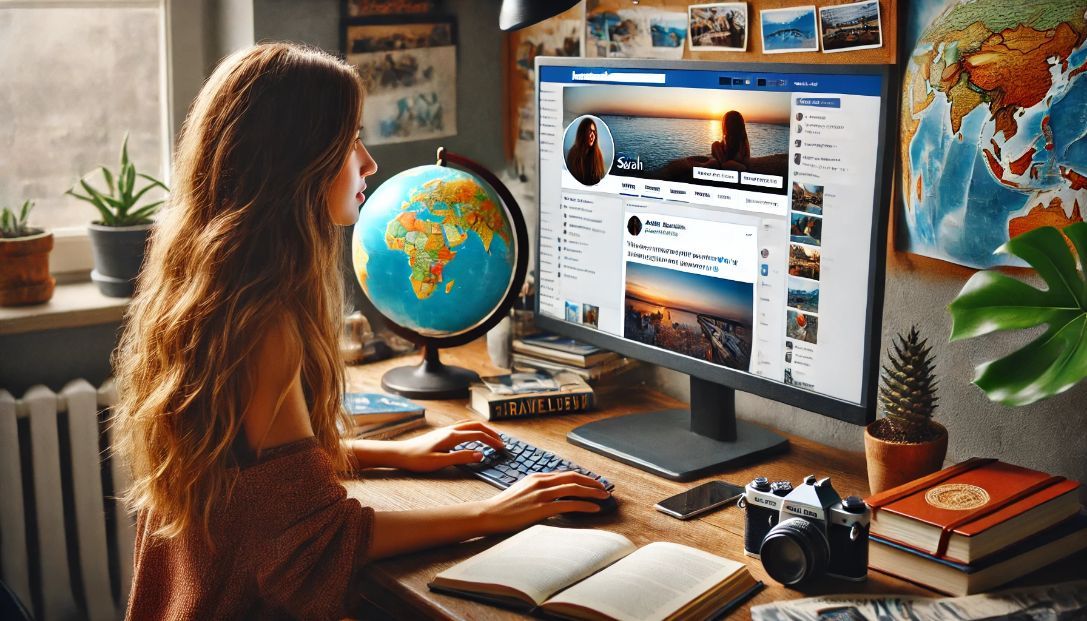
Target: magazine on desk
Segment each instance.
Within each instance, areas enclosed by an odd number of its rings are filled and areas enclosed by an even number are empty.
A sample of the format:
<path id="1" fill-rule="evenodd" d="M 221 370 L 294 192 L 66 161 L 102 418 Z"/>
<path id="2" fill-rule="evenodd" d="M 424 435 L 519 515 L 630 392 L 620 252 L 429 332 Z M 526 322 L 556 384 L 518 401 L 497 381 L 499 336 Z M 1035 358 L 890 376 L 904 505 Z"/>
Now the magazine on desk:
<path id="1" fill-rule="evenodd" d="M 1060 584 L 1009 590 L 995 593 L 953 598 L 932 598 L 919 596 L 873 595 L 835 595 L 777 602 L 751 607 L 752 621 L 926 621 L 1016 619 L 1027 621 L 1049 619 L 1087 619 L 1087 580 L 1077 580 Z"/>
<path id="2" fill-rule="evenodd" d="M 525 611 L 548 618 L 637 621 L 704 619 L 713 617 L 739 604 L 761 587 L 744 564 L 683 545 L 665 542 L 653 542 L 639 549 L 627 537 L 604 530 L 559 528 L 538 524 L 438 574 L 428 586 L 431 590 Z"/>

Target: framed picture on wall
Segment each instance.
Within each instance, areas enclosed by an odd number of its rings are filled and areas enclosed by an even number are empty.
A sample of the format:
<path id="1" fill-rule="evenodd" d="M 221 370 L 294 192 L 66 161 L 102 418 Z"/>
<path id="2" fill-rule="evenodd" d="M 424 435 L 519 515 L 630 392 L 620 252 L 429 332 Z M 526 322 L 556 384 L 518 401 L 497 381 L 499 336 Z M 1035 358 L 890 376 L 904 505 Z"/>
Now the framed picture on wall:
<path id="1" fill-rule="evenodd" d="M 435 0 L 344 0 L 344 14 L 348 17 L 369 17 L 382 15 L 425 14 L 435 10 Z"/>
<path id="2" fill-rule="evenodd" d="M 419 16 L 392 16 L 343 19 L 343 55 L 358 71 L 366 93 L 363 120 L 366 144 L 376 145 L 455 136 L 457 119 L 456 98 L 456 48 L 455 23 L 453 17 Z"/>

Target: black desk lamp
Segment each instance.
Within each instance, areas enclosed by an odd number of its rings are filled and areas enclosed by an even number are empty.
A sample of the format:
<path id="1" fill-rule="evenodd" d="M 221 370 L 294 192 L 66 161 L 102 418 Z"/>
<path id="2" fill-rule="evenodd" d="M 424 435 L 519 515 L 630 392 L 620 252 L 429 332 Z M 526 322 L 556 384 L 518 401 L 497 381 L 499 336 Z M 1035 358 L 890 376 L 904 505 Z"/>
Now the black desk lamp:
<path id="1" fill-rule="evenodd" d="M 501 31 L 512 31 L 526 27 L 563 12 L 576 4 L 581 0 L 503 0 L 500 9 L 499 24 Z"/>

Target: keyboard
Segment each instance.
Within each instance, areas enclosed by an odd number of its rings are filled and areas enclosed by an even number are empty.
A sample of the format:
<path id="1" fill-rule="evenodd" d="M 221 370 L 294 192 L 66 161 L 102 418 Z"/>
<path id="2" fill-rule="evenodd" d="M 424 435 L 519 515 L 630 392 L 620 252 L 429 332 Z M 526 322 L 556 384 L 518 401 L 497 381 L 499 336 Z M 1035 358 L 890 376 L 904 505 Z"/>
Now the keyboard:
<path id="1" fill-rule="evenodd" d="M 607 491 L 613 491 L 614 485 L 603 477 L 549 452 L 507 435 L 500 433 L 501 438 L 505 444 L 505 450 L 499 451 L 481 442 L 473 441 L 456 445 L 453 450 L 474 450 L 483 453 L 484 459 L 480 462 L 458 465 L 458 467 L 501 489 L 505 489 L 531 474 L 568 471 L 574 471 L 595 479 L 602 483 Z"/>

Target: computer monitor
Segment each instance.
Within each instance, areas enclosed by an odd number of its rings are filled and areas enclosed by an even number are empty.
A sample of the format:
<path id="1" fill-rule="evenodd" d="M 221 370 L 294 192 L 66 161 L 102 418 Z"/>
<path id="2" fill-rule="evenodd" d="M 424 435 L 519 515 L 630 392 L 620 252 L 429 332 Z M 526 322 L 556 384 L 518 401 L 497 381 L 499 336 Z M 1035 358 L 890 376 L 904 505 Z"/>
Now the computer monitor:
<path id="1" fill-rule="evenodd" d="M 536 318 L 539 327 L 690 375 L 692 408 L 610 418 L 576 428 L 569 441 L 671 479 L 686 480 L 787 448 L 787 439 L 761 426 L 735 420 L 735 389 L 860 425 L 874 420 L 881 325 L 887 209 L 890 200 L 893 94 L 889 67 L 536 57 L 536 78 L 539 160 Z"/>

